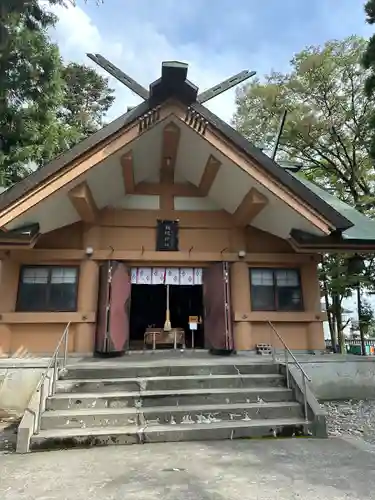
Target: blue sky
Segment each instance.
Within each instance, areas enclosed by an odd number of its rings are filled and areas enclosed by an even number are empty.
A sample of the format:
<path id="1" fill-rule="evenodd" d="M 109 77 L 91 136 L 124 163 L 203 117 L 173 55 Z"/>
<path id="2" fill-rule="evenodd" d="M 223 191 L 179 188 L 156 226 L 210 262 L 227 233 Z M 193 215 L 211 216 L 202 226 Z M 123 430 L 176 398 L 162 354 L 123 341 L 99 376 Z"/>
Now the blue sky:
<path id="1" fill-rule="evenodd" d="M 66 59 L 89 63 L 85 52 L 99 52 L 145 86 L 160 76 L 160 65 L 162 60 L 180 60 L 189 63 L 189 78 L 203 90 L 244 69 L 256 70 L 260 76 L 272 70 L 286 71 L 292 55 L 308 45 L 323 44 L 326 40 L 343 38 L 349 35 L 356 34 L 368 37 L 373 29 L 365 23 L 364 0 L 229 0 L 104 0 L 104 5 L 96 6 L 95 0 L 77 0 L 77 8 L 55 9 L 60 19 L 53 35 Z M 116 91 L 116 101 L 110 113 L 111 119 L 125 111 L 127 106 L 141 101 L 111 78 L 111 83 Z M 210 101 L 209 107 L 226 120 L 230 120 L 234 110 L 234 91 Z"/>

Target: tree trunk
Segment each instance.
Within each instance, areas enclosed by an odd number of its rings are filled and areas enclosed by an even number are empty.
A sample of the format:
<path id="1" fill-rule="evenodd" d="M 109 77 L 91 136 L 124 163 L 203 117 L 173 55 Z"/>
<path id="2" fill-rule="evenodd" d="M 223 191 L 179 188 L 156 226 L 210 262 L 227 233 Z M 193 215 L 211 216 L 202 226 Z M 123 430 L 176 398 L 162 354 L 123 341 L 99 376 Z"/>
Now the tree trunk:
<path id="1" fill-rule="evenodd" d="M 329 296 L 328 288 L 326 280 L 323 281 L 323 286 L 325 305 L 326 310 L 329 329 L 332 346 L 332 351 L 336 353 L 337 339 L 335 329 L 335 323 L 330 309 Z"/>
<path id="2" fill-rule="evenodd" d="M 341 298 L 337 292 L 332 295 L 332 302 L 333 302 L 332 306 L 333 314 L 337 327 L 337 333 L 339 349 L 341 354 L 343 354 L 346 352 L 345 343 L 345 339 L 343 329 L 342 317 Z"/>
<path id="3" fill-rule="evenodd" d="M 331 310 L 329 300 L 329 292 L 327 276 L 324 265 L 324 261 L 322 257 L 322 263 L 321 261 L 322 269 L 322 278 L 323 276 L 322 284 L 326 311 L 329 328 L 332 347 L 332 352 L 336 353 L 337 339 L 335 327 L 335 322 Z"/>
<path id="4" fill-rule="evenodd" d="M 328 322 L 330 335 L 332 347 L 332 352 L 336 353 L 337 351 L 337 340 L 336 327 L 336 323 L 331 311 L 330 310 L 327 314 L 327 318 Z"/>
<path id="5" fill-rule="evenodd" d="M 361 350 L 362 356 L 366 356 L 366 349 L 364 335 L 364 328 L 362 314 L 362 304 L 361 289 L 359 281 L 356 287 L 357 299 L 358 325 L 359 329 L 361 344 Z"/>

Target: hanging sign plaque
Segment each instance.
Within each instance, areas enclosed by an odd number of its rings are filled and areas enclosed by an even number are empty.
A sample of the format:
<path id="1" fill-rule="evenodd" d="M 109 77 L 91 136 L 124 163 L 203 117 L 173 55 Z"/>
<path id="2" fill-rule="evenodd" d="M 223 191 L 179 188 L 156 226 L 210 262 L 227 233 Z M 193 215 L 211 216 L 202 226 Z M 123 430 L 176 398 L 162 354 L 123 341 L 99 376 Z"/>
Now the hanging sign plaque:
<path id="1" fill-rule="evenodd" d="M 178 221 L 164 220 L 158 220 L 157 223 L 156 248 L 156 251 L 178 251 L 178 230 L 179 228 Z"/>

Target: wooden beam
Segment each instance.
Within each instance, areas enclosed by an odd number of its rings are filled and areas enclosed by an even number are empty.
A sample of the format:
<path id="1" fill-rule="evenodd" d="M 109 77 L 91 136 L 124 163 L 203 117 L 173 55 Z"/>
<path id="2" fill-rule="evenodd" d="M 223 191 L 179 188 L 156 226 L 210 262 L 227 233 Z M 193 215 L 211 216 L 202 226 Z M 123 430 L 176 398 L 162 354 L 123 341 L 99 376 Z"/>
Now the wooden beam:
<path id="1" fill-rule="evenodd" d="M 233 311 L 232 316 L 234 322 L 265 322 L 269 321 L 274 322 L 282 322 L 305 323 L 326 321 L 327 317 L 327 313 L 320 311 L 292 311 L 294 312 L 268 311 L 261 312 L 248 310 L 246 311 Z"/>
<path id="2" fill-rule="evenodd" d="M 208 196 L 209 192 L 218 173 L 221 165 L 221 162 L 214 157 L 215 156 L 210 155 L 208 159 L 202 176 L 200 182 L 199 187 L 200 193 L 201 191 L 201 196 Z"/>
<path id="3" fill-rule="evenodd" d="M 205 130 L 205 139 L 224 156 L 235 164 L 242 170 L 250 175 L 256 181 L 267 189 L 277 198 L 289 206 L 325 234 L 330 234 L 334 226 L 323 216 L 314 209 L 304 200 L 298 197 L 282 184 L 276 181 L 270 176 L 266 174 L 260 164 L 253 158 L 241 151 L 230 142 L 223 134 L 209 124 Z M 176 115 L 181 121 L 186 123 L 184 114 Z"/>
<path id="4" fill-rule="evenodd" d="M 103 161 L 111 155 L 128 145 L 140 136 L 139 127 L 139 122 L 136 120 L 124 129 L 123 128 L 99 144 L 91 147 L 87 152 L 70 162 L 60 171 L 28 192 L 18 200 L 12 203 L 7 207 L 0 211 L 0 228 L 2 228 L 34 206 L 75 180 Z M 175 115 L 181 112 L 180 108 L 173 104 L 160 108 L 158 124 L 164 120 L 168 123 L 172 114 Z"/>
<path id="5" fill-rule="evenodd" d="M 135 190 L 134 172 L 133 157 L 133 153 L 134 152 L 130 151 L 121 157 L 122 176 L 123 174 L 124 189 L 126 194 L 133 194 Z"/>
<path id="6" fill-rule="evenodd" d="M 249 253 L 243 258 L 239 257 L 238 252 L 205 252 L 197 251 L 159 252 L 152 250 L 113 250 L 108 248 L 95 250 L 91 258 L 95 260 L 122 260 L 127 261 L 164 263 L 169 265 L 175 262 L 183 263 L 188 266 L 192 263 L 217 262 L 225 261 L 232 262 L 243 261 L 247 262 L 253 266 L 288 267 L 292 264 L 299 264 L 310 263 L 316 255 L 292 253 L 288 254 L 282 253 Z M 79 262 L 87 258 L 85 250 L 43 249 L 16 249 L 14 250 L 0 250 L 0 259 L 4 260 L 9 259 L 25 264 L 32 263 L 42 263 L 46 265 L 50 263 L 68 261 Z"/>
<path id="7" fill-rule="evenodd" d="M 161 184 L 146 182 L 140 182 L 135 187 L 134 194 L 147 195 L 154 195 L 163 196 L 169 194 L 173 196 L 188 197 L 202 197 L 201 191 L 197 187 L 190 183 L 179 183 L 171 185 L 167 184 Z"/>
<path id="8" fill-rule="evenodd" d="M 174 184 L 174 177 L 175 165 L 177 157 L 179 143 L 180 137 L 180 128 L 172 122 L 171 122 L 164 127 L 163 132 L 162 154 L 160 172 L 160 179 L 161 183 Z"/>
<path id="9" fill-rule="evenodd" d="M 58 323 L 62 324 L 73 323 L 95 323 L 96 319 L 96 312 L 79 311 L 75 312 L 34 312 L 30 313 L 26 312 L 10 312 L 0 313 L 0 324 L 34 324 L 38 323 L 49 324 Z"/>
<path id="10" fill-rule="evenodd" d="M 87 183 L 83 182 L 74 188 L 70 191 L 69 190 L 68 196 L 73 206 L 79 215 L 82 221 L 86 222 L 91 223 L 95 222 L 98 214 L 98 209 L 90 189 Z"/>
<path id="11" fill-rule="evenodd" d="M 268 203 L 268 199 L 261 193 L 254 188 L 251 188 L 240 204 L 237 208 L 234 214 L 234 221 L 236 225 L 242 227 L 250 224 L 253 219 L 266 207 Z"/>
<path id="12" fill-rule="evenodd" d="M 144 228 L 155 228 L 157 223 L 157 219 L 173 220 L 178 219 L 180 228 L 187 228 L 191 229 L 204 228 L 229 229 L 233 227 L 233 219 L 231 215 L 223 210 L 213 211 L 203 211 L 163 210 L 146 210 L 116 209 L 107 207 L 102 210 L 99 215 L 97 224 L 101 226 L 123 227 Z"/>

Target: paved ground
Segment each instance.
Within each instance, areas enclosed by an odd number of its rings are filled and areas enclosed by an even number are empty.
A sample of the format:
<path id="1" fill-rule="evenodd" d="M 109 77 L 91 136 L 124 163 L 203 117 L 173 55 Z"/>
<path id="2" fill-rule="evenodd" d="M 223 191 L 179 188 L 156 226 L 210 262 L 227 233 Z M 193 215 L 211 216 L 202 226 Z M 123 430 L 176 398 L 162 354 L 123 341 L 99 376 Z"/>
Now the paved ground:
<path id="1" fill-rule="evenodd" d="M 109 500 L 149 500 L 153 499 L 174 500 L 312 500 L 326 499 L 335 500 L 369 500 L 374 498 L 375 484 L 375 448 L 361 440 L 351 442 L 338 438 L 326 440 L 300 439 L 255 441 L 251 440 L 192 443 L 178 443 L 137 446 L 112 447 L 39 453 L 24 455 L 6 454 L 0 455 L 0 499 L 5 500 L 88 500 L 104 499 Z"/>

